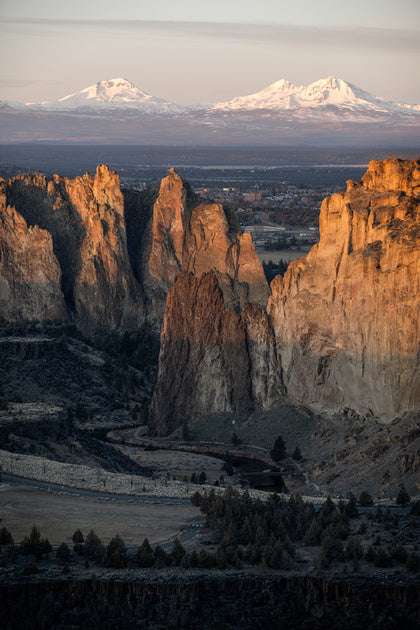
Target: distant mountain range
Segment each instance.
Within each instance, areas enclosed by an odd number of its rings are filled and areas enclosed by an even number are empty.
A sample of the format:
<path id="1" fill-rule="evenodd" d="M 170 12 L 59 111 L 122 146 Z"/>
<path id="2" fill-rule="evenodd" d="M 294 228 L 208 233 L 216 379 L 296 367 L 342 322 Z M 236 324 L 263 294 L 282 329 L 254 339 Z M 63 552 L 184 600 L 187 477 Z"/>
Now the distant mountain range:
<path id="1" fill-rule="evenodd" d="M 145 142 L 154 143 L 171 142 L 176 144 L 236 142 L 241 144 L 298 142 L 305 144 L 324 140 L 326 144 L 353 141 L 361 143 L 381 138 L 385 141 L 413 145 L 420 136 L 420 105 L 400 104 L 375 96 L 341 79 L 329 77 L 305 86 L 296 86 L 283 79 L 256 93 L 208 106 L 200 105 L 182 106 L 146 93 L 124 78 L 101 81 L 82 90 L 54 101 L 27 103 L 0 102 L 0 132 L 4 142 L 26 141 L 83 141 L 98 143 L 129 142 Z"/>

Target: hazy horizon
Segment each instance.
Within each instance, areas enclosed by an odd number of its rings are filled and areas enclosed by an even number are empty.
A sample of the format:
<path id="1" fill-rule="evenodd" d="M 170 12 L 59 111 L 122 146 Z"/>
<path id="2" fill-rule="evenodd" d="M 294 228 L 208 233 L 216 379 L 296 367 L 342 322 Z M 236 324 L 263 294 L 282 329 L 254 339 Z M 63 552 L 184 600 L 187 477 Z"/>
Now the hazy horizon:
<path id="1" fill-rule="evenodd" d="M 316 3 L 300 0 L 293 3 L 265 0 L 258 2 L 233 0 L 228 3 L 217 0 L 208 5 L 182 0 L 176 3 L 158 0 L 152 4 L 130 0 L 122 0 L 117 4 L 107 0 L 87 3 L 77 0 L 70 5 L 43 0 L 35 4 L 27 0 L 2 0 L 0 11 L 1 52 L 5 62 L 0 73 L 0 100 L 26 102 L 54 100 L 79 91 L 101 80 L 124 77 L 149 94 L 181 104 L 213 103 L 256 92 L 281 79 L 286 79 L 297 85 L 305 85 L 329 76 L 341 78 L 377 96 L 409 104 L 420 104 L 420 84 L 416 79 L 420 58 L 420 6 L 416 0 L 403 0 L 397 5 L 374 0 L 368 3 L 358 0 L 348 6 L 325 0 Z"/>

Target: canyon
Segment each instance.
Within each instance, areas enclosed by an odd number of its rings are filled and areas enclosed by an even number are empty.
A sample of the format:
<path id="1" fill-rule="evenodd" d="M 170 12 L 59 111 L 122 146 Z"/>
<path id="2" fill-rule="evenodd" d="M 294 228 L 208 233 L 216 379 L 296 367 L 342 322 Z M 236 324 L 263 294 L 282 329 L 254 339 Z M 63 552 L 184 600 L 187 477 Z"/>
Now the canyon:
<path id="1" fill-rule="evenodd" d="M 389 160 L 384 162 L 372 162 L 360 185 L 349 180 L 346 192 L 323 200 L 320 217 L 320 242 L 304 257 L 292 263 L 284 275 L 274 277 L 266 311 L 255 305 L 246 305 L 232 326 L 233 314 L 218 306 L 217 311 L 223 313 L 225 324 L 219 327 L 213 316 L 201 317 L 195 305 L 214 302 L 215 282 L 211 274 L 201 278 L 180 276 L 170 291 L 162 329 L 159 375 L 151 411 L 158 432 L 168 431 L 186 412 L 188 398 L 190 416 L 220 411 L 243 413 L 253 406 L 262 409 L 273 407 L 287 397 L 319 410 L 351 407 L 362 415 L 381 417 L 389 420 L 409 410 L 420 407 L 419 355 L 419 326 L 420 230 L 419 219 L 420 163 Z M 172 381 L 167 368 L 180 353 L 180 348 L 187 348 L 183 367 Z M 242 395 L 238 397 L 233 388 L 241 382 Z M 214 395 L 215 390 L 230 393 L 221 399 Z M 214 370 L 216 359 L 226 368 Z M 224 331 L 215 339 L 215 329 Z M 219 356 L 228 354 L 230 363 Z M 231 386 L 226 388 L 226 378 L 230 379 Z"/>
<path id="2" fill-rule="evenodd" d="M 279 576 L 270 574 L 256 575 L 210 573 L 199 576 L 190 571 L 191 575 L 180 574 L 142 577 L 136 579 L 80 580 L 35 581 L 0 585 L 0 622 L 5 624 L 4 628 L 32 628 L 34 622 L 42 628 L 55 628 L 64 623 L 72 627 L 105 628 L 126 628 L 146 624 L 148 628 L 240 628 L 250 629 L 269 625 L 274 628 L 291 628 L 343 629 L 366 627 L 371 629 L 404 627 L 410 630 L 417 627 L 419 586 L 414 582 L 403 585 L 364 579 L 351 580 L 299 575 Z"/>
<path id="3" fill-rule="evenodd" d="M 253 410 L 268 410 L 284 402 L 303 403 L 313 410 L 333 413 L 349 407 L 365 418 L 374 417 L 387 421 L 420 407 L 419 351 L 420 205 L 420 162 L 394 159 L 371 163 L 361 183 L 348 181 L 346 191 L 323 200 L 320 217 L 320 242 L 305 256 L 292 263 L 283 277 L 277 276 L 269 287 L 249 233 L 242 233 L 234 216 L 220 205 L 200 199 L 172 168 L 157 186 L 144 190 L 121 190 L 118 174 L 100 165 L 93 178 L 89 173 L 71 180 L 60 176 L 20 175 L 0 183 L 0 316 L 7 321 L 56 321 L 73 323 L 86 334 L 101 330 L 135 330 L 146 321 L 162 332 L 158 376 L 149 416 L 150 431 L 156 435 L 168 435 L 183 423 L 213 412 L 247 413 Z"/>

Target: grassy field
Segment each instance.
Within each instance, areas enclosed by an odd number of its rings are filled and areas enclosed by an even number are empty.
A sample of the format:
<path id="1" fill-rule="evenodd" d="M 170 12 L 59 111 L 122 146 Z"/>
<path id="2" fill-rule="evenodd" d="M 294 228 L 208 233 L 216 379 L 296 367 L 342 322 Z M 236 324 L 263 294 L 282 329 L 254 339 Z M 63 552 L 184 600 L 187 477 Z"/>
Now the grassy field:
<path id="1" fill-rule="evenodd" d="M 32 526 L 36 525 L 41 531 L 41 537 L 47 537 L 52 545 L 64 542 L 72 544 L 71 538 L 76 529 L 80 528 L 85 536 L 92 528 L 106 544 L 114 535 L 119 534 L 127 545 L 134 547 L 140 545 L 146 536 L 152 544 L 163 541 L 175 536 L 200 514 L 199 509 L 191 505 L 151 504 L 132 502 L 107 501 L 81 497 L 60 495 L 36 490 L 31 490 L 0 483 L 0 527 L 8 527 L 16 542 L 20 542 L 25 535 L 29 535 Z"/>
<path id="2" fill-rule="evenodd" d="M 270 451 L 277 437 L 281 435 L 286 444 L 287 451 L 291 454 L 297 445 L 301 446 L 310 442 L 311 436 L 317 425 L 316 419 L 303 407 L 298 409 L 288 404 L 284 404 L 271 411 L 265 412 L 257 412 L 242 418 L 233 414 L 223 413 L 204 416 L 194 421 L 191 426 L 191 436 L 193 441 L 211 441 L 231 443 L 234 432 L 243 444 L 259 446 Z"/>

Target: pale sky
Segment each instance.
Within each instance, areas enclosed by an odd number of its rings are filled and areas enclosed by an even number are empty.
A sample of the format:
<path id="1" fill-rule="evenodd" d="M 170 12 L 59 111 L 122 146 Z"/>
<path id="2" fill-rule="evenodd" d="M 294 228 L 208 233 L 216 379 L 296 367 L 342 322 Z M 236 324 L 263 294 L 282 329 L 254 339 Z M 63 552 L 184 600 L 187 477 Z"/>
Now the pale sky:
<path id="1" fill-rule="evenodd" d="M 214 0 L 204 3 L 199 0 L 37 0 L 0 0 L 0 99 L 23 101 L 53 100 L 78 91 L 100 80 L 124 77 L 146 92 L 182 104 L 216 102 L 255 92 L 282 78 L 300 86 L 334 74 L 376 95 L 400 102 L 420 104 L 420 0 L 354 0 L 344 3 L 335 0 Z"/>

